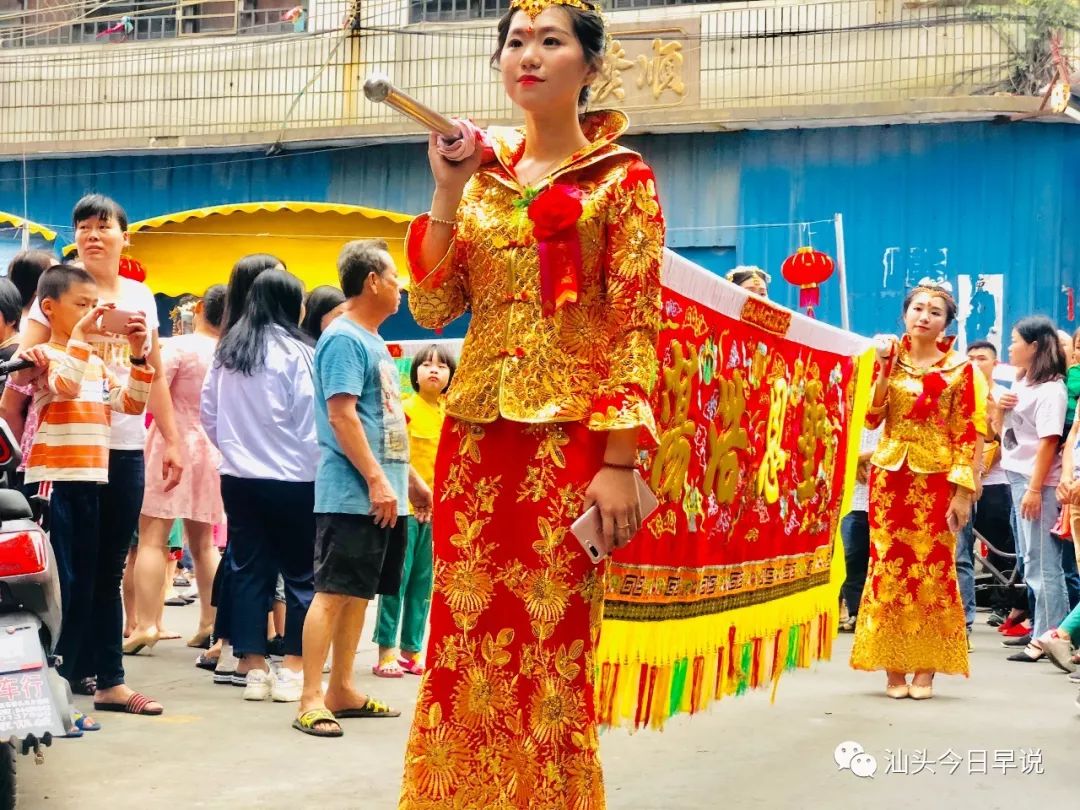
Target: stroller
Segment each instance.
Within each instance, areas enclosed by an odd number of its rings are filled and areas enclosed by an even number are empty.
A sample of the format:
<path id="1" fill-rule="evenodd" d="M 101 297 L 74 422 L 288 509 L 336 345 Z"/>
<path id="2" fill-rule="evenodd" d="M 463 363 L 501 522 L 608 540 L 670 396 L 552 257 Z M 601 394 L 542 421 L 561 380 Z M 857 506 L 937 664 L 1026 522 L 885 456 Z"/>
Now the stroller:
<path id="1" fill-rule="evenodd" d="M 1018 561 L 1018 555 L 995 547 L 984 535 L 973 529 L 975 536 L 975 555 L 976 571 L 975 578 L 976 606 L 989 608 L 993 605 L 1011 604 L 1016 597 L 1014 593 L 1024 591 L 1026 587 Z M 1011 571 L 1002 563 L 1011 563 Z"/>

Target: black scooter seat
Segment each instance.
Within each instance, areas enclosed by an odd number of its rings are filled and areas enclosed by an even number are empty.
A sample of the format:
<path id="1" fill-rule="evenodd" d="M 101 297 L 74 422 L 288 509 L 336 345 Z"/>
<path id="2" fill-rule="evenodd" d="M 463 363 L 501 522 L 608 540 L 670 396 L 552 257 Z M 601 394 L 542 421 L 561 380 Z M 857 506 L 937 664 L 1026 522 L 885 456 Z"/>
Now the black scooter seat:
<path id="1" fill-rule="evenodd" d="M 0 489 L 0 521 L 24 519 L 33 519 L 33 513 L 29 503 L 22 493 L 14 490 Z"/>

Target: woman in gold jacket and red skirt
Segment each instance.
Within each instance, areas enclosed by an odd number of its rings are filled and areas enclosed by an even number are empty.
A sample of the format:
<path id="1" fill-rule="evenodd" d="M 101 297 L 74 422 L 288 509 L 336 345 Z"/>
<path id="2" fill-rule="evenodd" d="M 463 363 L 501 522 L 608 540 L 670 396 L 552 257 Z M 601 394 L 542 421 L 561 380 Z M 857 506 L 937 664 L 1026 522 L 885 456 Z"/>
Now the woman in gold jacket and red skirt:
<path id="1" fill-rule="evenodd" d="M 525 128 L 487 130 L 487 150 L 455 165 L 442 157 L 433 138 L 429 151 L 436 187 L 431 211 L 413 222 L 406 243 L 411 280 L 410 309 L 419 324 L 437 330 L 469 310 L 472 319 L 447 401 L 447 418 L 436 462 L 433 595 L 427 663 L 406 756 L 400 808 L 603 808 L 604 800 L 593 700 L 594 655 L 603 609 L 603 565 L 593 565 L 568 528 L 593 503 L 599 508 L 610 548 L 626 544 L 642 524 L 634 476 L 639 442 L 656 434 L 649 398 L 656 381 L 663 223 L 652 172 L 638 155 L 614 143 L 628 124 L 618 111 L 579 115 L 579 106 L 602 63 L 605 33 L 598 11 L 583 0 L 516 0 L 499 25 L 498 63 L 509 97 L 525 111 Z"/>
<path id="2" fill-rule="evenodd" d="M 891 698 L 931 698 L 934 673 L 968 674 L 967 640 L 964 614 L 955 574 L 956 533 L 968 523 L 978 480 L 977 457 L 985 427 L 987 383 L 943 333 L 956 316 L 956 304 L 949 290 L 927 283 L 913 289 L 904 300 L 905 335 L 899 342 L 883 340 L 879 349 L 880 368 L 867 421 L 873 428 L 884 422 L 884 434 L 871 460 L 869 523 L 871 539 L 869 575 L 860 607 L 850 665 L 856 669 L 887 671 L 887 693 Z"/>

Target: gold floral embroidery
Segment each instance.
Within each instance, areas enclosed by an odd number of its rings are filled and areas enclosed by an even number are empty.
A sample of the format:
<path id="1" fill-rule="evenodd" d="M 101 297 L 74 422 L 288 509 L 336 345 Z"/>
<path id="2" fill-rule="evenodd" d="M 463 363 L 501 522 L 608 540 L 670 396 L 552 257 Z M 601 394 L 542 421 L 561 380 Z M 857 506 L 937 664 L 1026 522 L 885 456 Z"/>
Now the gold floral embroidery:
<path id="1" fill-rule="evenodd" d="M 439 798 L 448 794 L 464 774 L 463 764 L 470 753 L 463 738 L 451 733 L 449 727 L 437 725 L 417 739 L 413 765 L 417 781 L 417 787 L 424 793 Z"/>
<path id="2" fill-rule="evenodd" d="M 556 424 L 521 427 L 531 446 L 521 455 L 526 468 L 513 477 L 510 491 L 503 493 L 502 475 L 480 475 L 479 460 L 487 451 L 484 434 L 474 435 L 455 421 L 458 448 L 448 467 L 457 470 L 462 489 L 449 505 L 453 523 L 444 531 L 450 554 L 436 565 L 435 588 L 452 617 L 454 632 L 432 639 L 434 663 L 423 684 L 440 671 L 452 671 L 442 705 L 422 686 L 406 761 L 406 777 L 400 807 L 409 810 L 545 808 L 551 810 L 600 810 L 605 805 L 595 726 L 590 724 L 586 708 L 595 666 L 594 649 L 604 608 L 601 569 L 581 567 L 580 550 L 566 540 L 568 525 L 583 507 L 585 483 L 565 483 L 570 452 L 581 449 L 581 429 Z M 522 537 L 492 538 L 493 509 L 506 509 L 507 497 L 526 504 L 539 503 L 534 525 L 522 525 Z M 578 611 L 588 606 L 588 638 L 553 640 L 572 605 Z M 494 613 L 500 622 L 504 613 L 529 617 L 521 630 L 489 631 Z M 518 551 L 496 569 L 495 542 L 508 542 Z M 542 498 L 534 502 L 522 481 L 549 481 Z M 567 431 L 578 429 L 575 441 Z"/>
<path id="3" fill-rule="evenodd" d="M 965 357 L 952 349 L 952 337 L 943 343 L 946 353 L 938 363 L 927 369 L 915 367 L 910 362 L 905 337 L 888 381 L 885 409 L 868 414 L 868 424 L 875 427 L 884 420 L 883 436 L 870 462 L 878 468 L 895 471 L 904 465 L 916 473 L 947 472 L 951 483 L 974 490 L 973 460 L 976 437 L 976 421 L 986 417 L 977 405 L 976 388 L 972 367 Z M 946 385 L 938 397 L 932 413 L 925 419 L 910 419 L 909 414 L 923 391 L 923 380 L 929 374 L 940 374 Z"/>
<path id="4" fill-rule="evenodd" d="M 955 538 L 944 523 L 952 488 L 946 473 L 923 474 L 904 469 L 895 472 L 877 469 L 872 477 L 870 528 L 872 547 L 871 564 L 859 611 L 850 664 L 857 669 L 911 672 L 922 670 L 967 674 L 968 668 L 964 614 L 955 579 Z"/>
<path id="5" fill-rule="evenodd" d="M 418 324 L 439 329 L 469 310 L 473 316 L 447 404 L 447 414 L 476 423 L 491 422 L 500 416 L 523 423 L 589 421 L 590 430 L 608 430 L 632 427 L 654 430 L 648 398 L 656 378 L 656 344 L 660 320 L 660 266 L 664 241 L 664 222 L 651 172 L 634 153 L 612 143 L 627 126 L 621 113 L 604 112 L 586 115 L 584 128 L 593 145 L 557 172 L 559 182 L 572 183 L 583 192 L 583 213 L 578 225 L 583 261 L 578 300 L 548 319 L 541 314 L 537 247 L 530 229 L 514 206 L 522 192 L 508 166 L 521 142 L 521 132 L 493 131 L 501 163 L 482 167 L 467 185 L 460 208 L 455 239 L 442 263 L 422 279 L 414 275 L 408 302 Z M 410 229 L 406 252 L 412 257 L 427 221 L 421 216 Z M 619 401 L 595 403 L 598 393 Z"/>
<path id="6" fill-rule="evenodd" d="M 548 676 L 541 679 L 530 700 L 529 719 L 533 735 L 541 742 L 547 742 L 567 735 L 572 728 L 579 727 L 584 721 L 580 700 L 569 687 L 556 677 Z"/>
<path id="7" fill-rule="evenodd" d="M 511 679 L 498 673 L 490 666 L 470 666 L 454 688 L 454 718 L 465 728 L 475 730 L 492 726 L 502 713 L 512 708 L 514 704 L 514 689 L 517 678 Z"/>

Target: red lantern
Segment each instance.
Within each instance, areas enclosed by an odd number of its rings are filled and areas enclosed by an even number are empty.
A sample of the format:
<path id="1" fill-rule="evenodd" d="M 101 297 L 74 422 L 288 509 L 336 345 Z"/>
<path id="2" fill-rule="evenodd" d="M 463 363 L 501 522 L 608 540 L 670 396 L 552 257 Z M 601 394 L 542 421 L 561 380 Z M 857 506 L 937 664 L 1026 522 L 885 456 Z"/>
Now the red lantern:
<path id="1" fill-rule="evenodd" d="M 800 247 L 796 253 L 785 260 L 782 266 L 782 276 L 790 283 L 800 287 L 799 307 L 808 309 L 811 316 L 813 307 L 818 306 L 820 301 L 819 286 L 831 276 L 834 270 L 834 260 L 826 254 L 815 250 L 811 247 Z"/>
<path id="2" fill-rule="evenodd" d="M 128 256 L 121 256 L 119 268 L 119 276 L 141 282 L 145 281 L 147 275 L 145 269 L 140 262 Z"/>

